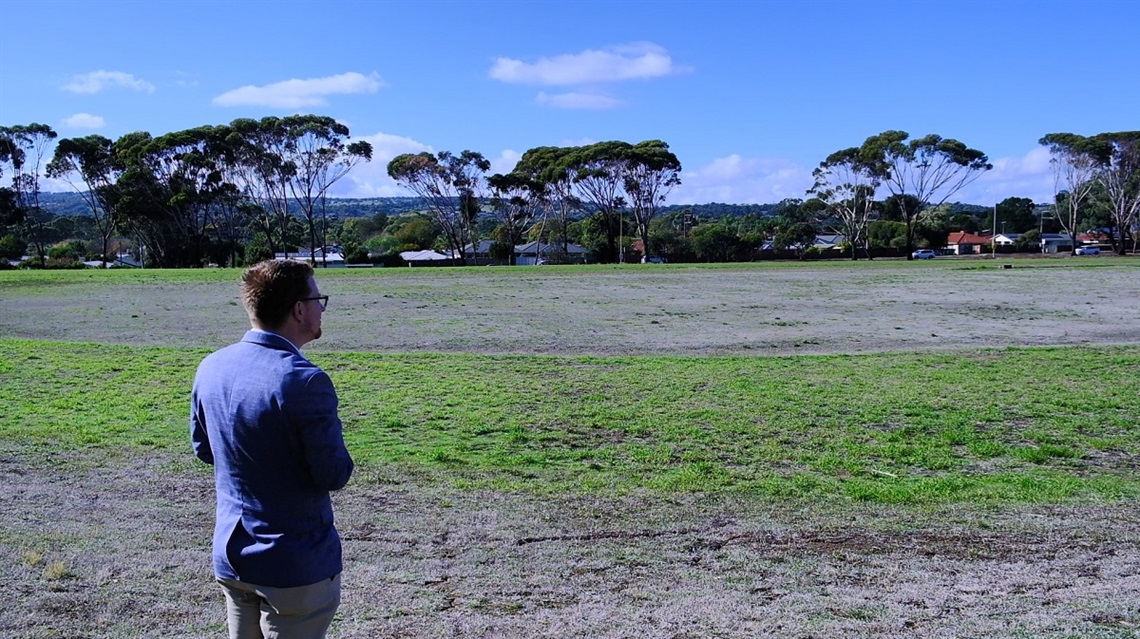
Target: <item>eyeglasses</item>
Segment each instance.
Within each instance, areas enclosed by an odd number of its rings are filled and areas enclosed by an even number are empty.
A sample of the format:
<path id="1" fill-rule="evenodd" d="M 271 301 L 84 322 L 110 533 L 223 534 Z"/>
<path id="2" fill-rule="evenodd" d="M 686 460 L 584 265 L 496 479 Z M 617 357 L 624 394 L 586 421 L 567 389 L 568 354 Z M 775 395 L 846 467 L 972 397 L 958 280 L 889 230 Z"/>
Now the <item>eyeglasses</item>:
<path id="1" fill-rule="evenodd" d="M 327 309 L 329 297 L 328 295 L 324 295 L 320 296 L 301 298 L 296 301 L 318 301 L 322 309 L 322 311 Z"/>

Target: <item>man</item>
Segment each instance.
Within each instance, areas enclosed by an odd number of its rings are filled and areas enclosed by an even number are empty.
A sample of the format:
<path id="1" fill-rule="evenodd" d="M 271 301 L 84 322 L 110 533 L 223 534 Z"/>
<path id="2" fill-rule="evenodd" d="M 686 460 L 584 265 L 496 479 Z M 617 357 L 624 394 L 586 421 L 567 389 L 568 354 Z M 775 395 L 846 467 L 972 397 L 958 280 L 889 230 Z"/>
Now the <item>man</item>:
<path id="1" fill-rule="evenodd" d="M 213 466 L 217 497 L 212 566 L 227 600 L 229 639 L 323 638 L 340 603 L 341 543 L 334 525 L 330 492 L 344 487 L 353 471 L 353 462 L 344 444 L 336 394 L 329 376 L 302 355 L 300 348 L 321 336 L 321 319 L 329 297 L 321 295 L 309 264 L 287 260 L 268 260 L 250 268 L 242 275 L 242 298 L 253 328 L 238 342 L 207 356 L 197 368 L 191 399 L 191 440 L 196 457 Z"/>

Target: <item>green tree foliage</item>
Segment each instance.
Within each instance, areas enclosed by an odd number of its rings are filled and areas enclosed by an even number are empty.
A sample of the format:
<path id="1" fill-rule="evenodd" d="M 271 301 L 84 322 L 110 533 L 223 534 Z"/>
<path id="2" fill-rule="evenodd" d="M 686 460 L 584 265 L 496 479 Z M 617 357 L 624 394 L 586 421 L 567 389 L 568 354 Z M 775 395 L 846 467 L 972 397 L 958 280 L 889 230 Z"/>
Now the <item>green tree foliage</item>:
<path id="1" fill-rule="evenodd" d="M 436 245 L 440 232 L 433 220 L 423 216 L 414 215 L 402 217 L 392 223 L 387 234 L 393 239 L 390 252 L 396 253 L 407 250 L 420 250 L 429 249 Z"/>
<path id="2" fill-rule="evenodd" d="M 28 125 L 0 126 L 0 177 L 11 174 L 11 187 L 3 187 L 6 192 L 0 195 L 6 218 L 22 227 L 26 238 L 35 249 L 36 255 L 42 263 L 46 258 L 45 241 L 43 235 L 43 226 L 51 218 L 50 214 L 42 209 L 40 201 L 40 182 L 47 158 L 48 147 L 57 136 L 56 132 L 48 125 L 33 123 Z"/>
<path id="3" fill-rule="evenodd" d="M 1052 133 L 1042 137 L 1038 142 L 1049 149 L 1054 177 L 1054 189 L 1055 197 L 1054 216 L 1069 236 L 1073 255 L 1078 244 L 1076 238 L 1085 217 L 1084 205 L 1095 185 L 1094 180 L 1105 148 L 1094 139 L 1070 133 Z"/>
<path id="4" fill-rule="evenodd" d="M 116 221 L 133 236 L 139 238 L 147 249 L 148 260 L 154 265 L 166 267 L 201 266 L 206 263 L 210 233 L 218 228 L 215 222 L 225 199 L 235 197 L 233 186 L 224 181 L 219 165 L 222 157 L 218 147 L 228 133 L 225 127 L 204 126 L 153 138 L 147 133 L 128 134 L 117 140 L 113 148 L 117 165 L 123 169 L 115 190 L 108 199 L 114 198 Z"/>
<path id="5" fill-rule="evenodd" d="M 8 235 L 0 236 L 0 258 L 11 260 L 17 260 L 24 256 L 28 244 L 14 235 Z"/>
<path id="6" fill-rule="evenodd" d="M 83 242 L 76 240 L 68 240 L 70 241 L 59 242 L 48 249 L 48 257 L 57 260 L 66 260 L 79 261 L 85 259 L 87 251 Z"/>
<path id="7" fill-rule="evenodd" d="M 586 209 L 592 211 L 591 220 L 583 237 L 584 242 L 597 254 L 600 261 L 607 262 L 623 261 L 624 252 L 624 230 L 626 225 L 622 213 L 627 203 L 623 192 L 625 157 L 632 145 L 619 141 L 608 141 L 582 147 L 575 147 L 562 159 L 566 164 L 571 182 L 575 187 L 578 198 Z"/>
<path id="8" fill-rule="evenodd" d="M 633 145 L 626 153 L 622 176 L 624 190 L 636 225 L 637 231 L 645 247 L 649 248 L 649 225 L 658 214 L 668 195 L 674 187 L 680 184 L 681 163 L 671 151 L 666 143 L 659 140 L 649 140 Z M 646 261 L 649 255 L 642 255 L 642 262 Z"/>
<path id="9" fill-rule="evenodd" d="M 545 190 L 541 182 L 520 172 L 512 172 L 507 174 L 495 174 L 488 178 L 492 214 L 498 223 L 494 233 L 496 241 L 492 257 L 496 259 L 513 259 L 513 247 L 522 243 L 527 229 L 545 203 Z M 502 248 L 504 244 L 509 250 Z"/>
<path id="10" fill-rule="evenodd" d="M 540 218 L 528 233 L 530 240 L 559 245 L 564 253 L 570 240 L 568 232 L 575 213 L 583 210 L 582 201 L 574 194 L 574 185 L 571 178 L 569 156 L 574 151 L 573 147 L 547 147 L 532 148 L 524 153 L 512 171 L 518 178 L 529 184 L 538 205 L 534 218 Z"/>
<path id="11" fill-rule="evenodd" d="M 850 250 L 851 260 L 857 259 L 859 250 L 866 251 L 868 225 L 875 217 L 876 209 L 875 196 L 880 184 L 880 177 L 874 164 L 868 161 L 858 148 L 850 148 L 830 154 L 813 172 L 814 184 L 807 192 L 815 195 L 822 204 L 828 226 L 833 232 L 843 235 Z"/>
<path id="12" fill-rule="evenodd" d="M 702 262 L 726 262 L 743 261 L 748 259 L 753 247 L 744 245 L 730 221 L 723 218 L 717 221 L 699 225 L 692 230 L 690 241 L 695 259 Z"/>
<path id="13" fill-rule="evenodd" d="M 310 258 L 314 265 L 317 248 L 325 247 L 329 222 L 326 205 L 329 188 L 349 173 L 359 162 L 371 160 L 372 146 L 367 141 L 348 142 L 349 128 L 328 116 L 304 115 L 286 117 L 280 121 L 286 137 L 281 166 L 288 170 L 283 174 L 291 197 L 298 207 L 306 226 Z"/>
<path id="14" fill-rule="evenodd" d="M 81 138 L 70 138 L 59 140 L 51 161 L 47 166 L 47 176 L 67 181 L 83 199 L 91 215 L 101 243 L 100 257 L 105 268 L 111 239 L 116 231 L 110 203 L 114 198 L 113 194 L 120 171 L 116 165 L 113 150 L 114 143 L 109 139 L 95 134 Z"/>
<path id="15" fill-rule="evenodd" d="M 479 153 L 465 149 L 459 156 L 444 150 L 435 155 L 426 152 L 398 155 L 390 161 L 387 168 L 388 175 L 402 185 L 423 198 L 449 248 L 461 257 L 466 258 L 466 246 L 476 242 L 475 220 L 484 191 L 486 179 L 485 175 L 491 164 Z"/>
<path id="16" fill-rule="evenodd" d="M 1009 197 L 1000 202 L 996 206 L 997 227 L 995 232 L 1022 233 L 1037 228 L 1039 222 L 1035 213 L 1036 207 L 1032 200 L 1027 198 Z"/>
<path id="17" fill-rule="evenodd" d="M 922 221 L 923 212 L 932 206 L 940 205 L 992 166 L 983 152 L 968 147 L 959 141 L 932 134 L 912 140 L 905 131 L 887 131 L 868 138 L 860 148 L 861 161 L 872 167 L 875 174 L 899 205 L 899 211 L 907 229 L 905 249 L 909 260 L 914 241 L 916 228 Z"/>
<path id="18" fill-rule="evenodd" d="M 907 241 L 907 226 L 903 221 L 877 220 L 869 224 L 868 231 L 869 244 L 871 248 L 905 248 Z"/>
<path id="19" fill-rule="evenodd" d="M 1137 221 L 1140 217 L 1140 131 L 1103 133 L 1095 137 L 1098 147 L 1097 157 L 1100 167 L 1096 178 L 1102 187 L 1110 208 L 1110 240 L 1115 251 L 1121 255 L 1125 254 L 1130 239 L 1135 252 L 1137 239 L 1134 233 Z"/>

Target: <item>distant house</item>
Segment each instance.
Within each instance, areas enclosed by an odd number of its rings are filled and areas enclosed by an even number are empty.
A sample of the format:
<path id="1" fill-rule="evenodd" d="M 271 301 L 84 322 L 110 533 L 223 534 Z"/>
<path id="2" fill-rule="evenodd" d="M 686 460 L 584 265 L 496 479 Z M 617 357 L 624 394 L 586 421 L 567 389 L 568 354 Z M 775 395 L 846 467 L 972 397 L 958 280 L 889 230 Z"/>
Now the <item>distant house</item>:
<path id="1" fill-rule="evenodd" d="M 1052 254 L 1074 250 L 1072 240 L 1068 234 L 1042 233 L 1040 242 L 1042 253 Z"/>
<path id="2" fill-rule="evenodd" d="M 812 245 L 816 248 L 822 251 L 837 248 L 841 245 L 846 243 L 846 237 L 841 234 L 826 234 L 822 235 L 817 235 Z"/>
<path id="3" fill-rule="evenodd" d="M 307 249 L 286 253 L 275 253 L 275 259 L 288 259 L 312 263 L 319 267 L 341 268 L 348 266 L 339 246 L 326 246 L 318 248 L 311 253 Z"/>
<path id="4" fill-rule="evenodd" d="M 983 246 L 988 245 L 991 240 L 991 236 L 986 236 L 976 235 L 968 232 L 959 231 L 948 234 L 946 247 L 949 253 L 955 255 L 967 255 L 978 254 Z"/>
<path id="5" fill-rule="evenodd" d="M 113 262 L 114 265 L 135 268 L 140 268 L 144 265 L 142 262 L 126 252 L 120 252 L 115 258 Z"/>
<path id="6" fill-rule="evenodd" d="M 428 262 L 444 260 L 451 260 L 452 258 L 441 253 L 431 250 L 422 250 L 418 251 L 405 251 L 400 253 L 400 257 L 409 264 L 415 262 Z"/>
<path id="7" fill-rule="evenodd" d="M 587 250 L 581 246 L 571 243 L 567 243 L 563 252 L 563 245 L 559 243 L 544 243 L 535 241 L 525 244 L 515 246 L 514 252 L 517 265 L 533 265 L 546 262 L 573 263 L 585 263 Z"/>
<path id="8" fill-rule="evenodd" d="M 995 236 L 993 241 L 999 246 L 1011 246 L 1016 245 L 1021 236 L 1021 233 L 1003 233 Z"/>
<path id="9" fill-rule="evenodd" d="M 489 258 L 491 249 L 495 242 L 491 240 L 480 240 L 474 244 L 470 243 L 465 246 L 463 250 L 466 258 Z M 454 257 L 460 257 L 457 253 Z"/>
<path id="10" fill-rule="evenodd" d="M 846 237 L 841 234 L 822 234 L 817 236 L 808 247 L 813 247 L 821 251 L 826 251 L 839 248 L 842 245 L 846 243 Z M 761 250 L 768 251 L 777 250 L 774 240 L 769 239 L 761 244 Z M 793 245 L 786 248 L 790 250 L 799 250 L 803 248 L 798 245 Z"/>
<path id="11" fill-rule="evenodd" d="M 1076 239 L 1080 246 L 1107 246 L 1111 244 L 1114 239 L 1119 240 L 1121 236 L 1117 233 L 1113 233 L 1108 229 L 1094 229 L 1082 234 L 1078 234 Z"/>

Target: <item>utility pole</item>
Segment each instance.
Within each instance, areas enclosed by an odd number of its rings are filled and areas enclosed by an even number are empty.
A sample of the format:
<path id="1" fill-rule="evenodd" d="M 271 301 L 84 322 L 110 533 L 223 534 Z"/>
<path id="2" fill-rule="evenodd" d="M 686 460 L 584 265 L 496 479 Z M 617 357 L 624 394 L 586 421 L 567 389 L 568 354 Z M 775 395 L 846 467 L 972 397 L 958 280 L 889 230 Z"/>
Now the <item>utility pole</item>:
<path id="1" fill-rule="evenodd" d="M 997 214 L 997 206 L 995 203 L 994 207 L 994 211 L 993 224 L 991 230 L 991 258 L 995 258 L 996 256 Z"/>

